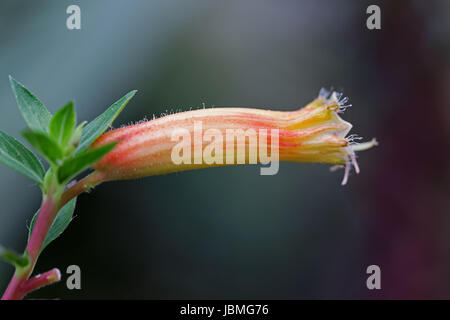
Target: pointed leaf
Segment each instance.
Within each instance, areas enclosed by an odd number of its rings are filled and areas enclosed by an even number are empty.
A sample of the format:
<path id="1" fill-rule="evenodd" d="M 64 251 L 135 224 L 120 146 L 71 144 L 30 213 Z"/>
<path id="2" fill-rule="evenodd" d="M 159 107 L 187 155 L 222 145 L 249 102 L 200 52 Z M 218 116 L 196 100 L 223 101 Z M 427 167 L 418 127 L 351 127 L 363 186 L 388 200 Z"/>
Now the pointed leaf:
<path id="1" fill-rule="evenodd" d="M 76 201 L 76 197 L 70 201 L 62 208 L 61 208 L 52 224 L 42 247 L 42 250 L 49 244 L 63 233 L 70 223 L 72 219 L 75 207 Z M 33 217 L 29 227 L 28 240 L 30 239 L 32 231 L 38 215 L 40 210 L 38 210 Z"/>
<path id="2" fill-rule="evenodd" d="M 23 117 L 30 128 L 30 129 L 38 131 L 47 132 L 50 120 L 52 116 L 45 106 L 27 89 L 13 78 L 11 76 L 9 77 L 11 85 L 13 91 L 20 111 Z"/>
<path id="3" fill-rule="evenodd" d="M 135 90 L 130 92 L 116 102 L 112 105 L 103 113 L 91 122 L 86 125 L 83 131 L 82 137 L 76 152 L 78 153 L 86 149 L 111 125 L 114 120 L 134 95 L 137 91 Z"/>
<path id="4" fill-rule="evenodd" d="M 72 158 L 66 160 L 61 166 L 58 171 L 58 179 L 60 183 L 66 182 L 67 181 L 86 169 L 92 164 L 97 162 L 113 149 L 117 143 L 115 142 L 100 147 L 83 151 Z"/>
<path id="5" fill-rule="evenodd" d="M 23 174 L 39 184 L 43 183 L 43 178 L 45 173 L 42 165 L 38 158 L 21 143 L 12 137 L 0 130 L 0 162 L 2 162 L 13 169 Z"/>
<path id="6" fill-rule="evenodd" d="M 20 255 L 15 252 L 11 250 L 7 249 L 0 245 L 0 258 L 13 265 L 17 268 L 24 268 L 28 266 L 30 262 L 28 255 Z"/>
<path id="7" fill-rule="evenodd" d="M 74 132 L 76 124 L 76 115 L 74 107 L 73 102 L 69 102 L 62 108 L 55 113 L 50 122 L 49 127 L 49 133 L 51 138 L 58 143 L 60 147 L 64 148 L 66 147 Z"/>
<path id="8" fill-rule="evenodd" d="M 51 163 L 56 163 L 57 159 L 62 159 L 63 155 L 62 149 L 46 134 L 41 132 L 25 131 L 21 133 L 25 139 L 38 151 Z"/>

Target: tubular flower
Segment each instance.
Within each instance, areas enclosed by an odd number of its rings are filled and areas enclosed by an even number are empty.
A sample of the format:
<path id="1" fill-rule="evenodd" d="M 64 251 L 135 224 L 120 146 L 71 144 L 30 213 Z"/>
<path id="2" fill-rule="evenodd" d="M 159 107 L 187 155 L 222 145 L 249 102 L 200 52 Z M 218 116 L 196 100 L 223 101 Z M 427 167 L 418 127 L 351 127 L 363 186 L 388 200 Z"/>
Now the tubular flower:
<path id="1" fill-rule="evenodd" d="M 247 108 L 215 108 L 195 110 L 173 114 L 146 122 L 109 131 L 98 138 L 93 144 L 93 148 L 117 141 L 117 146 L 100 161 L 93 166 L 104 177 L 102 181 L 128 179 L 208 167 L 248 163 L 262 163 L 277 162 L 277 168 L 271 174 L 277 173 L 279 161 L 327 163 L 345 167 L 345 173 L 342 185 L 346 183 L 351 167 L 359 174 L 359 170 L 354 151 L 365 150 L 377 144 L 375 140 L 360 144 L 355 142 L 355 135 L 347 136 L 353 126 L 338 115 L 348 107 L 346 99 L 336 92 L 330 93 L 322 89 L 318 98 L 299 110 L 286 112 Z"/>

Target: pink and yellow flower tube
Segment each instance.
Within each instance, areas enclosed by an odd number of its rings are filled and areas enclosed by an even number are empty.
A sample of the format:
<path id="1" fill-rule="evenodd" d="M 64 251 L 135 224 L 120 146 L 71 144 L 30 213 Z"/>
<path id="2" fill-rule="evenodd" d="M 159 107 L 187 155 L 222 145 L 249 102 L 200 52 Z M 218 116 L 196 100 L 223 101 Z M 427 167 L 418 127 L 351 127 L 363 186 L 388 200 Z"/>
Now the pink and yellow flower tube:
<path id="1" fill-rule="evenodd" d="M 274 161 L 309 162 L 328 163 L 345 167 L 345 175 L 341 184 L 345 184 L 352 166 L 359 172 L 354 151 L 367 149 L 376 144 L 375 140 L 360 144 L 354 143 L 354 136 L 347 136 L 353 126 L 338 115 L 345 109 L 347 100 L 335 92 L 331 93 L 322 90 L 318 98 L 299 110 L 286 112 L 247 108 L 212 108 L 195 110 L 173 114 L 149 121 L 113 130 L 102 135 L 93 143 L 92 147 L 97 147 L 116 141 L 118 145 L 100 161 L 93 166 L 96 171 L 102 174 L 103 181 L 129 179 L 194 169 L 226 165 Z M 229 140 L 231 131 L 234 135 Z"/>

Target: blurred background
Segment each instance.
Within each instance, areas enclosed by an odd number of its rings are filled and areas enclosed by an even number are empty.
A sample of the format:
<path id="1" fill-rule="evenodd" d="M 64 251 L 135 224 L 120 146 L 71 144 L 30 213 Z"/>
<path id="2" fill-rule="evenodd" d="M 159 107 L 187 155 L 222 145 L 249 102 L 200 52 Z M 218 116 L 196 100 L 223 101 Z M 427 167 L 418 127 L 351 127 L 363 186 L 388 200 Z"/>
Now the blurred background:
<path id="1" fill-rule="evenodd" d="M 106 183 L 79 197 L 74 219 L 65 233 L 44 251 L 35 270 L 40 273 L 57 266 L 63 271 L 63 282 L 32 293 L 31 298 L 94 299 L 303 299 L 450 298 L 450 90 L 450 1 L 351 1 L 313 0 L 302 1 L 236 0 L 222 1 L 60 0 L 5 0 L 0 2 L 0 129 L 16 137 L 25 127 L 8 84 L 9 73 L 35 93 L 53 113 L 73 98 L 80 120 L 91 120 L 132 88 L 140 91 L 116 121 L 114 127 L 165 113 L 205 105 L 254 106 L 279 110 L 294 110 L 314 99 L 321 87 L 333 87 L 348 96 L 353 105 L 343 116 L 354 125 L 353 131 L 367 140 L 375 136 L 380 142 L 379 147 L 359 154 L 360 176 L 351 176 L 347 187 L 340 186 L 343 172 L 330 173 L 327 165 L 282 163 L 276 176 L 259 176 L 259 166 L 224 167 L 152 177 L 138 180 Z M 21 252 L 26 244 L 27 226 L 40 203 L 40 189 L 17 172 L 0 165 L 0 243 Z M 82 272 L 82 290 L 68 290 L 65 285 L 67 265 L 79 265 Z M 381 7 L 381 30 L 366 29 L 366 8 L 372 3 Z M 73 3 L 81 7 L 81 30 L 66 29 L 66 8 Z M 366 268 L 373 263 L 381 267 L 381 290 L 368 291 Z M 5 289 L 14 269 L 0 262 L 0 292 Z"/>

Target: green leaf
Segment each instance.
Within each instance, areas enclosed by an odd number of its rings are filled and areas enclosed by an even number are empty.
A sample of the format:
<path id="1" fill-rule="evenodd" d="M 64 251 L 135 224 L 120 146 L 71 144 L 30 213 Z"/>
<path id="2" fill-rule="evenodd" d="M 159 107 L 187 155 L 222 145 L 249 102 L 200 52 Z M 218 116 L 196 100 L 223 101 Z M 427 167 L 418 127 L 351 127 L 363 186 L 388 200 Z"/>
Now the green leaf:
<path id="1" fill-rule="evenodd" d="M 47 132 L 50 121 L 52 115 L 42 103 L 27 89 L 13 78 L 10 75 L 9 77 L 11 85 L 13 91 L 20 111 L 23 117 L 30 128 L 30 129 L 38 131 Z"/>
<path id="2" fill-rule="evenodd" d="M 87 121 L 84 121 L 78 125 L 74 131 L 74 132 L 71 139 L 71 144 L 76 146 L 77 145 L 79 144 L 82 134 L 84 126 L 87 124 Z"/>
<path id="3" fill-rule="evenodd" d="M 25 131 L 21 133 L 25 139 L 38 151 L 51 163 L 56 163 L 57 159 L 62 159 L 63 155 L 62 150 L 57 143 L 50 138 L 47 134 L 41 132 Z"/>
<path id="4" fill-rule="evenodd" d="M 70 140 L 74 132 L 76 124 L 76 115 L 74 107 L 73 102 L 69 102 L 62 108 L 55 113 L 50 122 L 49 127 L 49 131 L 50 137 L 54 140 L 63 148 L 65 148 Z"/>
<path id="5" fill-rule="evenodd" d="M 112 105 L 103 113 L 91 122 L 87 124 L 83 131 L 82 137 L 80 142 L 76 151 L 78 153 L 86 149 L 111 125 L 114 120 L 127 104 L 135 94 L 138 91 L 133 90 L 120 99 Z"/>
<path id="6" fill-rule="evenodd" d="M 15 252 L 11 250 L 7 249 L 0 245 L 0 258 L 13 265 L 17 268 L 24 268 L 28 266 L 30 262 L 28 255 L 20 255 Z"/>
<path id="7" fill-rule="evenodd" d="M 68 226 L 72 220 L 73 214 L 75 207 L 76 201 L 76 197 L 70 201 L 62 208 L 60 210 L 54 220 L 45 240 L 43 245 L 42 250 L 49 244 L 63 233 Z M 39 213 L 39 209 L 33 217 L 29 227 L 28 240 L 30 239 L 35 222 Z"/>
<path id="8" fill-rule="evenodd" d="M 66 160 L 61 166 L 58 170 L 58 179 L 60 183 L 66 182 L 67 181 L 86 169 L 92 164 L 98 161 L 102 158 L 108 153 L 118 144 L 114 142 L 109 144 L 96 148 L 83 151 L 72 158 Z"/>
<path id="9" fill-rule="evenodd" d="M 23 174 L 39 184 L 42 184 L 45 172 L 43 166 L 36 156 L 21 143 L 12 137 L 0 130 L 0 161 L 15 170 Z"/>

